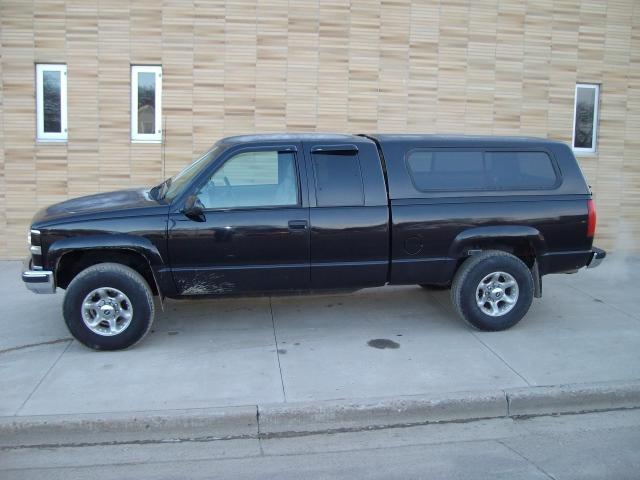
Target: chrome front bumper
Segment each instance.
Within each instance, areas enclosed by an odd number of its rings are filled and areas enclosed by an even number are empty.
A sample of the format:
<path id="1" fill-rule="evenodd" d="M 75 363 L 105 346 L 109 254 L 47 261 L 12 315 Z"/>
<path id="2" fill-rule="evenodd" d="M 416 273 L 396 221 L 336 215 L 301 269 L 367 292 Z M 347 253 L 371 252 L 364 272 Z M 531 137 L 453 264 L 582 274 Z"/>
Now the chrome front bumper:
<path id="1" fill-rule="evenodd" d="M 55 293 L 56 289 L 54 275 L 52 271 L 38 270 L 31 270 L 28 262 L 25 263 L 22 273 L 22 280 L 28 289 L 35 293 L 44 294 L 51 294 Z"/>
<path id="2" fill-rule="evenodd" d="M 587 268 L 595 268 L 600 265 L 600 264 L 604 259 L 606 256 L 606 251 L 603 250 L 593 246 L 591 256 L 589 263 L 587 264 Z"/>

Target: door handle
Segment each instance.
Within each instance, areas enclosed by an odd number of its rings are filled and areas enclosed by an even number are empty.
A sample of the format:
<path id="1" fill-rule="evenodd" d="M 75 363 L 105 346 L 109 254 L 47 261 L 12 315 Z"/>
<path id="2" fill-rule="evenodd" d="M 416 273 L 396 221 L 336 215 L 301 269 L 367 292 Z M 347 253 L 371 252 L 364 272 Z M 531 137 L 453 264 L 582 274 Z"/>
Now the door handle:
<path id="1" fill-rule="evenodd" d="M 292 220 L 288 222 L 288 226 L 290 230 L 303 230 L 307 228 L 308 224 L 309 223 L 305 220 Z"/>

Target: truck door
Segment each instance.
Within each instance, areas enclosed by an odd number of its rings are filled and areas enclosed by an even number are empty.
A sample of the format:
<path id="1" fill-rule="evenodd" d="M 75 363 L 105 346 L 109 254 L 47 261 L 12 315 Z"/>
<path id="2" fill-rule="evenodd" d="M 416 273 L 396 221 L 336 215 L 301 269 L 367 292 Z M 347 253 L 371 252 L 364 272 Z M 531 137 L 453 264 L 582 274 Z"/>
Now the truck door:
<path id="1" fill-rule="evenodd" d="M 193 187 L 203 209 L 202 218 L 196 220 L 189 218 L 177 207 L 170 215 L 168 243 L 173 277 L 179 295 L 222 294 L 298 290 L 308 289 L 310 276 L 309 257 L 309 213 L 305 171 L 299 167 L 302 162 L 301 143 L 258 147 L 237 146 L 224 153 L 223 163 L 202 183 Z"/>
<path id="2" fill-rule="evenodd" d="M 305 142 L 305 153 L 311 188 L 310 203 L 311 289 L 354 288 L 384 285 L 387 280 L 389 255 L 389 215 L 386 189 L 381 165 L 375 145 L 364 138 L 362 143 L 341 145 Z"/>

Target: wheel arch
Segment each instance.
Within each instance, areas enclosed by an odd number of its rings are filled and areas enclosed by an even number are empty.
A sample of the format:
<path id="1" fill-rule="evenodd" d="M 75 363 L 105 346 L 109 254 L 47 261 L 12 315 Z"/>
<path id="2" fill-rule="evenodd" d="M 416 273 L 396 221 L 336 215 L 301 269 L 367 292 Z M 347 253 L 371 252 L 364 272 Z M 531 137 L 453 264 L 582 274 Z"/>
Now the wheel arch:
<path id="1" fill-rule="evenodd" d="M 546 249 L 546 243 L 544 237 L 540 231 L 534 227 L 523 225 L 507 225 L 503 226 L 488 226 L 469 228 L 459 233 L 452 242 L 449 252 L 450 258 L 457 258 L 462 261 L 477 250 L 499 250 L 511 253 L 525 262 L 529 268 L 533 268 L 536 260 Z"/>
<path id="2" fill-rule="evenodd" d="M 459 233 L 455 238 L 450 248 L 450 257 L 459 259 L 456 271 L 465 259 L 477 251 L 496 250 L 508 252 L 519 258 L 528 266 L 532 273 L 534 281 L 534 297 L 538 298 L 542 297 L 542 276 L 540 272 L 538 259 L 547 249 L 546 241 L 542 233 L 536 228 L 525 225 L 505 225 L 501 226 L 487 226 L 470 228 Z"/>
<path id="3" fill-rule="evenodd" d="M 162 291 L 157 276 L 157 271 L 164 263 L 160 254 L 155 246 L 147 238 L 124 235 L 95 235 L 97 236 L 78 237 L 63 239 L 52 244 L 47 252 L 48 262 L 52 267 L 56 281 L 56 285 L 65 289 L 74 277 L 83 270 L 95 264 L 109 262 L 124 264 L 138 272 L 147 282 L 155 295 L 162 297 Z"/>

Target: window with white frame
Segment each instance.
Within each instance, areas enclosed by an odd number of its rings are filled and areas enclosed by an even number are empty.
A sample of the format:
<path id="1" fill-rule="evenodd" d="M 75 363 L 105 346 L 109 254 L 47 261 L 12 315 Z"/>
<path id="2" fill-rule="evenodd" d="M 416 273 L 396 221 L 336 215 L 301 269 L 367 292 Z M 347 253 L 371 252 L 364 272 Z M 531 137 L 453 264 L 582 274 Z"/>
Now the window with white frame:
<path id="1" fill-rule="evenodd" d="M 146 142 L 160 142 L 162 138 L 161 118 L 162 70 L 160 66 L 131 66 L 131 137 L 132 141 Z"/>
<path id="2" fill-rule="evenodd" d="M 572 144 L 574 152 L 579 153 L 595 153 L 597 146 L 597 132 L 598 116 L 599 94 L 600 85 L 594 84 L 577 84 L 575 91 L 574 116 L 573 137 Z"/>
<path id="3" fill-rule="evenodd" d="M 67 66 L 63 64 L 36 64 L 36 121 L 37 139 L 47 141 L 67 141 Z"/>

